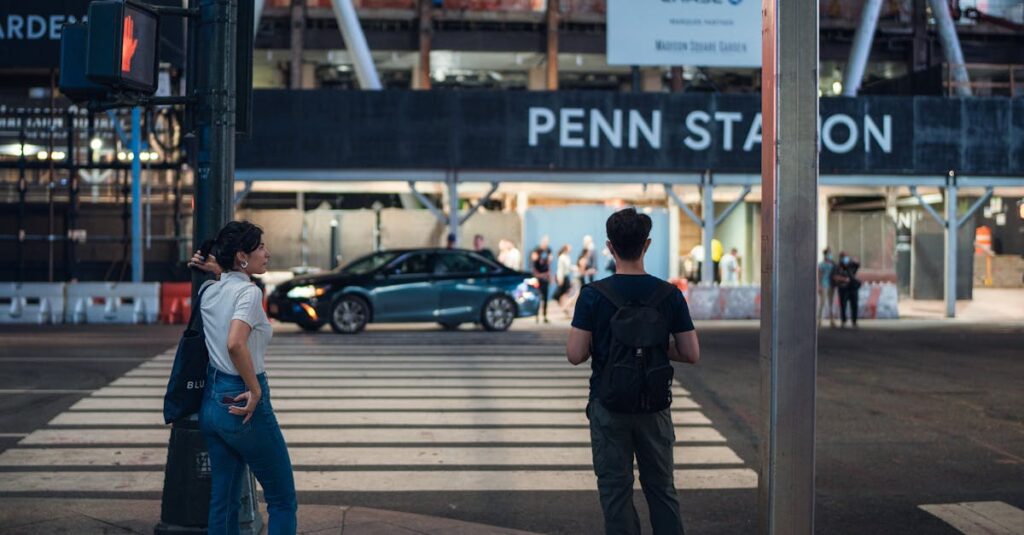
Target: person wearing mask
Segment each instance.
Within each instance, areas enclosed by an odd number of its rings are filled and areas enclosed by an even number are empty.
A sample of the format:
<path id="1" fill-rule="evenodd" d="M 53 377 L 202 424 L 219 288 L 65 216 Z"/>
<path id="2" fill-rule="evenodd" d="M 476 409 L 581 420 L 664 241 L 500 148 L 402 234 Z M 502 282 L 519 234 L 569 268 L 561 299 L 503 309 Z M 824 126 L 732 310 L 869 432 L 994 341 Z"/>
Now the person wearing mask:
<path id="1" fill-rule="evenodd" d="M 835 266 L 833 256 L 829 248 L 823 250 L 823 259 L 818 265 L 818 305 L 817 310 L 818 326 L 820 329 L 823 316 L 823 307 L 826 311 L 827 309 L 830 327 L 835 328 L 834 316 L 832 304 L 835 297 L 835 287 L 832 281 L 832 276 Z"/>
<path id="2" fill-rule="evenodd" d="M 550 239 L 545 235 L 541 240 L 539 245 L 530 253 L 531 269 L 534 277 L 538 279 L 542 303 L 541 309 L 544 323 L 549 323 L 548 314 L 548 306 L 551 275 L 550 268 L 552 252 L 550 248 Z M 541 315 L 537 315 L 537 321 L 541 321 Z"/>
<path id="3" fill-rule="evenodd" d="M 857 328 L 858 304 L 858 295 L 861 284 L 856 277 L 860 265 L 846 253 L 841 251 L 838 263 L 835 267 L 832 274 L 832 280 L 839 293 L 841 327 L 845 328 L 847 319 L 847 307 L 849 304 L 852 327 Z"/>
<path id="4" fill-rule="evenodd" d="M 565 301 L 568 296 L 572 286 L 574 271 L 574 267 L 571 255 L 571 245 L 565 244 L 560 249 L 557 256 L 555 280 L 557 285 L 553 297 L 565 313 L 568 314 L 565 308 Z"/>
<path id="5" fill-rule="evenodd" d="M 214 535 L 231 535 L 239 533 L 239 514 L 244 466 L 248 465 L 263 489 L 269 515 L 268 530 L 269 535 L 291 535 L 297 531 L 297 498 L 289 452 L 271 404 L 271 395 L 264 367 L 265 354 L 272 335 L 272 329 L 264 311 L 262 291 L 253 283 L 252 276 L 266 272 L 270 254 L 262 239 L 263 230 L 247 221 L 233 221 L 226 224 L 212 242 L 208 242 L 191 258 L 190 266 L 215 275 L 218 280 L 205 282 L 201 288 L 200 310 L 209 358 L 209 365 L 199 423 L 208 450 L 211 474 L 211 491 L 207 533 Z"/>

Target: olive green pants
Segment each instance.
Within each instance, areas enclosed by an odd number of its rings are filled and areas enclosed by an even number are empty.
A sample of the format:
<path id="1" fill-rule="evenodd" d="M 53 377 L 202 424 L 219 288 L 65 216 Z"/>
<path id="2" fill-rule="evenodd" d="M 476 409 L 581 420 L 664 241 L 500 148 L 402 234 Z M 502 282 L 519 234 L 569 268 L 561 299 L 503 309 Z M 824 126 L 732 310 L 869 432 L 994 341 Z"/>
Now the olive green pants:
<path id="1" fill-rule="evenodd" d="M 655 535 L 678 535 L 684 533 L 673 476 L 673 452 L 675 433 L 669 409 L 649 414 L 620 414 L 610 412 L 594 399 L 588 406 L 592 445 L 593 461 L 605 523 L 605 532 L 609 535 L 637 535 L 641 534 L 639 518 L 633 503 L 634 455 L 638 464 L 640 484 L 649 507 L 651 523 Z"/>

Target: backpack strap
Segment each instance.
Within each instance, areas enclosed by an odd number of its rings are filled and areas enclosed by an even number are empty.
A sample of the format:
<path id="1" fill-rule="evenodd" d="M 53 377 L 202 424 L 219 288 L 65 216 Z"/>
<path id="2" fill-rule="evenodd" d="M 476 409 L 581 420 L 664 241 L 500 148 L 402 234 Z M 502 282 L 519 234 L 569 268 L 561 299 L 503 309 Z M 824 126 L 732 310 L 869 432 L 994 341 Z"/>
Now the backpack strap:
<path id="1" fill-rule="evenodd" d="M 666 299 L 679 291 L 676 286 L 667 282 L 665 282 L 654 291 L 644 302 L 645 305 L 649 307 L 655 308 L 659 305 Z"/>
<path id="2" fill-rule="evenodd" d="M 191 312 L 188 324 L 187 325 L 187 329 L 196 329 L 196 327 L 202 327 L 203 323 L 201 313 L 201 300 L 204 292 L 212 286 L 212 284 L 204 284 L 197 294 L 195 301 L 191 307 Z"/>
<path id="3" fill-rule="evenodd" d="M 606 278 L 589 284 L 587 286 L 592 288 L 605 297 L 617 308 L 621 308 L 628 302 L 610 285 L 610 278 Z"/>

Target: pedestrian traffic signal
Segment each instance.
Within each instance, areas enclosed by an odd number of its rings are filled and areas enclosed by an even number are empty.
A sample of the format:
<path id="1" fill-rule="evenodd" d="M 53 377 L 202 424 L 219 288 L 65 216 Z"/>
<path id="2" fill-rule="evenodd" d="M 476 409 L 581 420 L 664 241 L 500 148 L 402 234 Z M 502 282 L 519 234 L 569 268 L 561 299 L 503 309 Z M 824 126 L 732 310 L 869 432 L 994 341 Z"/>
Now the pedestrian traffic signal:
<path id="1" fill-rule="evenodd" d="M 158 62 L 158 14 L 151 6 L 126 0 L 98 0 L 90 3 L 88 13 L 88 48 L 86 58 L 86 74 L 89 79 L 108 86 L 115 90 L 130 91 L 148 94 L 154 93 L 157 86 Z"/>

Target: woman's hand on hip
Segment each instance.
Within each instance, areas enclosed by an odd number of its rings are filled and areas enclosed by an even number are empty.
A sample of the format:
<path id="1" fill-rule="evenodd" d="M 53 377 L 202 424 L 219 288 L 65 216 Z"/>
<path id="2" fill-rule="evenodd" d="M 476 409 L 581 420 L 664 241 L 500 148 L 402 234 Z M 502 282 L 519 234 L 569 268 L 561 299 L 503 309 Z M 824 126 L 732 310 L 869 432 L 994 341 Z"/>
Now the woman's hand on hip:
<path id="1" fill-rule="evenodd" d="M 232 414 L 238 416 L 244 416 L 243 424 L 248 423 L 252 416 L 261 398 L 261 392 L 257 391 L 246 391 L 234 398 L 235 403 L 245 401 L 246 403 L 244 407 L 231 406 L 228 410 Z"/>

